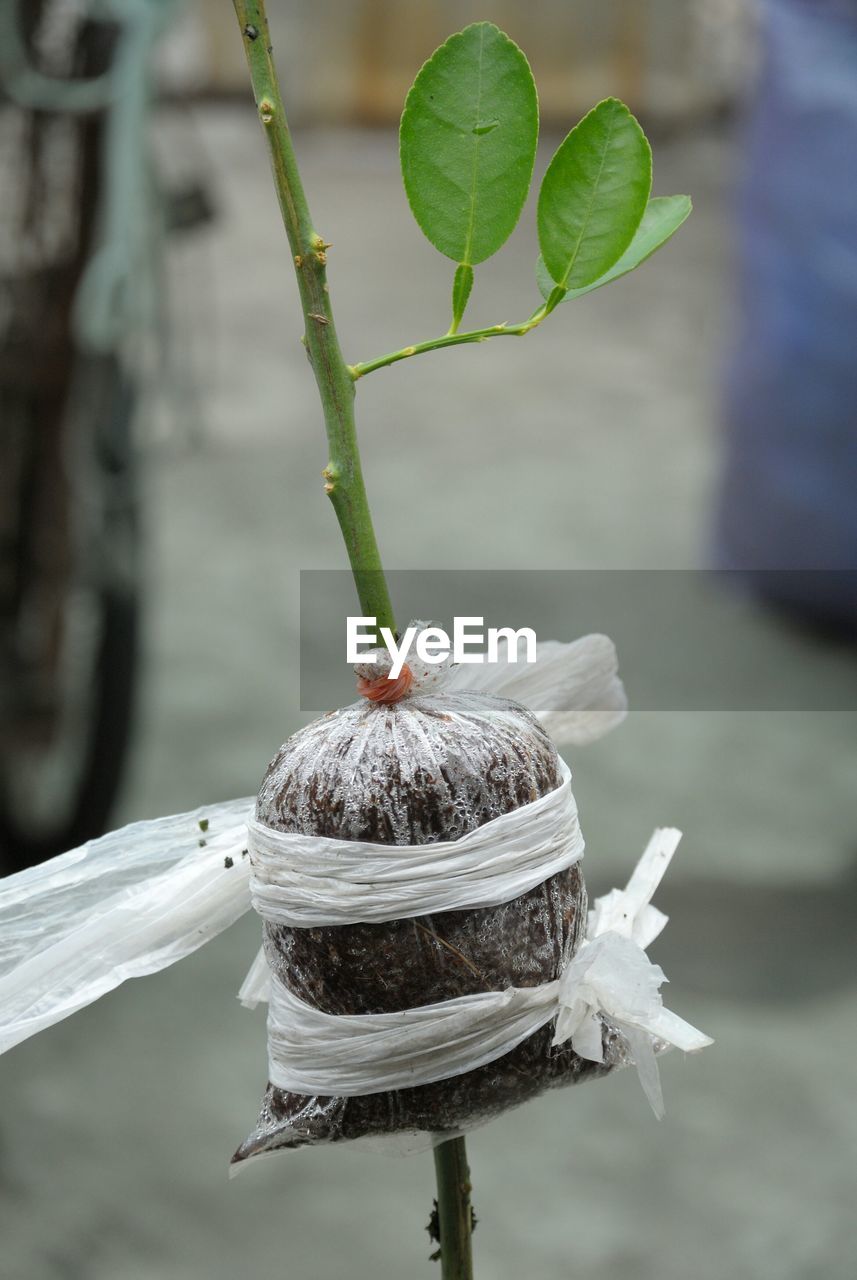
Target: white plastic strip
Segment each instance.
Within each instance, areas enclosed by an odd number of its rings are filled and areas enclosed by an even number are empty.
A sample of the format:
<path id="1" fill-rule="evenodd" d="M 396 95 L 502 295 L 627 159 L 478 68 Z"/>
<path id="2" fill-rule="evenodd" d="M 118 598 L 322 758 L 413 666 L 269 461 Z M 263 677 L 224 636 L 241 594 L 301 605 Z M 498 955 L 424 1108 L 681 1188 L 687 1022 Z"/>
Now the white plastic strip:
<path id="1" fill-rule="evenodd" d="M 249 907 L 249 859 L 241 854 L 246 848 L 246 823 L 253 801 L 242 799 L 127 827 L 46 862 L 0 880 L 0 1053 L 92 1002 L 127 979 L 159 971 L 195 951 L 238 919 Z"/>
<path id="2" fill-rule="evenodd" d="M 534 988 L 511 988 L 502 992 L 482 993 L 399 1012 L 364 1015 L 334 1015 L 320 1012 L 296 997 L 272 973 L 268 1025 L 269 1082 L 280 1088 L 307 1095 L 355 1096 L 416 1086 L 468 1072 L 508 1053 L 556 1014 L 559 981 Z"/>
<path id="3" fill-rule="evenodd" d="M 269 1080 L 280 1088 L 307 1095 L 355 1096 L 426 1084 L 473 1070 L 506 1054 L 556 1016 L 555 1045 L 570 1039 L 575 1052 L 593 1061 L 602 1060 L 601 1017 L 606 1017 L 627 1039 L 644 1088 L 656 1114 L 663 1113 L 654 1046 L 670 1045 L 692 1052 L 711 1044 L 710 1038 L 664 1008 L 659 989 L 665 978 L 661 969 L 651 963 L 634 936 L 646 914 L 649 900 L 678 842 L 678 831 L 656 831 L 622 897 L 623 907 L 615 927 L 601 930 L 608 917 L 604 907 L 619 891 L 599 900 L 590 916 L 588 937 L 558 980 L 537 987 L 476 994 L 400 1012 L 368 1015 L 329 1015 L 311 1007 L 288 990 L 280 980 L 272 975 L 268 1028 Z"/>
<path id="4" fill-rule="evenodd" d="M 464 664 L 451 668 L 443 687 L 453 690 L 477 690 L 509 698 L 525 705 L 536 715 L 552 738 L 559 744 L 584 745 L 598 739 L 622 721 L 627 713 L 627 698 L 618 671 L 618 661 L 615 646 L 607 636 L 595 633 L 572 642 L 540 641 L 537 646 L 537 660 L 534 664 L 510 663 L 507 658 L 495 664 Z"/>
<path id="5" fill-rule="evenodd" d="M 248 829 L 252 867 L 251 892 L 254 909 L 268 922 L 302 928 L 365 922 L 374 923 L 452 910 L 493 906 L 513 899 L 581 859 L 585 850 L 568 767 L 560 760 L 562 783 L 550 793 L 491 821 L 455 841 L 404 847 L 283 833 L 251 820 Z"/>

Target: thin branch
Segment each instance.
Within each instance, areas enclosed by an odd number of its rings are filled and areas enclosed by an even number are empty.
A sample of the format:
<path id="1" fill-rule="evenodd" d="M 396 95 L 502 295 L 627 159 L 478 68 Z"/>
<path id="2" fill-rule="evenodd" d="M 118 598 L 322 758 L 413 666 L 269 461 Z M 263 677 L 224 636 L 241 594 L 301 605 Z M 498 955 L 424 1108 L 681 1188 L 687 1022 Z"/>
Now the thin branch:
<path id="1" fill-rule="evenodd" d="M 239 22 L 259 116 L 267 138 L 277 194 L 292 254 L 306 328 L 305 343 L 321 397 L 330 457 L 323 473 L 325 491 L 332 502 L 344 539 L 363 613 L 395 631 L 395 623 L 363 480 L 355 426 L 353 380 L 343 358 L 336 331 L 326 277 L 327 250 L 329 246 L 314 229 L 299 172 L 274 65 L 264 0 L 233 0 Z"/>

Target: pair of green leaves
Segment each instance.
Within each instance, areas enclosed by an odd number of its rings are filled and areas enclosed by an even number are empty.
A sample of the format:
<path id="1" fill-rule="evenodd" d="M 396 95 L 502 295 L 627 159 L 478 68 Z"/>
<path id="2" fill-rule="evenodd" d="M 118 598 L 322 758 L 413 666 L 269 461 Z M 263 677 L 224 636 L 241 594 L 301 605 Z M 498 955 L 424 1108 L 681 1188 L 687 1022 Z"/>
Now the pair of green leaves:
<path id="1" fill-rule="evenodd" d="M 485 22 L 471 25 L 442 45 L 422 68 L 407 97 L 400 128 L 400 153 L 405 190 L 417 222 L 434 247 L 458 264 L 453 289 L 453 333 L 461 321 L 472 287 L 474 268 L 504 245 L 520 217 L 530 187 L 538 137 L 538 100 L 532 74 L 523 52 L 497 27 Z M 636 268 L 674 233 L 691 211 L 686 195 L 651 199 L 651 150 L 640 126 L 624 104 L 613 98 L 601 102 L 567 135 L 550 162 L 539 193 L 537 221 L 541 254 L 537 267 L 537 283 L 549 307 L 597 288 Z"/>

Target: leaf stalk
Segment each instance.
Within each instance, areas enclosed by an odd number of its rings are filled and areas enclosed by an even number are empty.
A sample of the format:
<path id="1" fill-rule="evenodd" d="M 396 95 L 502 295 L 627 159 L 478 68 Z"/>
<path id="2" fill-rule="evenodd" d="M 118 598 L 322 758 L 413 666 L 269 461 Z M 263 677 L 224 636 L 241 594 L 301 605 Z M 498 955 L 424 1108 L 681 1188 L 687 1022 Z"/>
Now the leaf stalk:
<path id="1" fill-rule="evenodd" d="M 355 381 L 371 373 L 417 355 L 450 347 L 478 343 L 502 336 L 523 337 L 542 322 L 554 307 L 547 303 L 541 306 L 525 321 L 515 324 L 503 323 L 483 328 L 462 332 L 449 331 L 444 335 L 402 348 L 371 360 L 348 366 L 351 378 Z"/>

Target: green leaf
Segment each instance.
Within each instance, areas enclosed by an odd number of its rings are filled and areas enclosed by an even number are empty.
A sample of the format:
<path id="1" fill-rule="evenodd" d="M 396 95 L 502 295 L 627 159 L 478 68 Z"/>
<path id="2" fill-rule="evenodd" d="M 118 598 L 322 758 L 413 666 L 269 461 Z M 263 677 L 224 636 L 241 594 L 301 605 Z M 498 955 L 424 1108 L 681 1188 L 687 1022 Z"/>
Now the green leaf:
<path id="1" fill-rule="evenodd" d="M 567 136 L 550 162 L 539 194 L 537 222 L 541 253 L 552 280 L 565 289 L 577 289 L 592 283 L 612 267 L 629 246 L 645 212 L 651 188 L 651 149 L 638 123 L 624 104 L 611 97 L 594 107 Z"/>
<path id="2" fill-rule="evenodd" d="M 419 227 L 438 250 L 461 265 L 476 265 L 494 254 L 508 238 L 518 221 L 531 181 L 538 134 L 538 105 L 535 85 L 526 58 L 515 44 L 493 24 L 482 22 L 471 25 L 442 45 L 421 69 L 407 97 L 400 127 L 400 157 L 406 194 Z"/>
<path id="3" fill-rule="evenodd" d="M 453 285 L 452 307 L 453 311 L 453 318 L 451 332 L 456 332 L 462 319 L 472 290 L 474 274 L 472 266 L 465 264 L 459 264 L 456 269 Z"/>
<path id="4" fill-rule="evenodd" d="M 567 291 L 560 301 L 564 302 L 591 292 L 623 276 L 642 264 L 672 236 L 689 216 L 692 206 L 690 198 L 684 195 L 655 197 L 650 200 L 639 226 L 628 248 L 609 270 L 589 284 Z M 546 301 L 557 286 L 540 256 L 536 268 L 537 284 Z"/>

